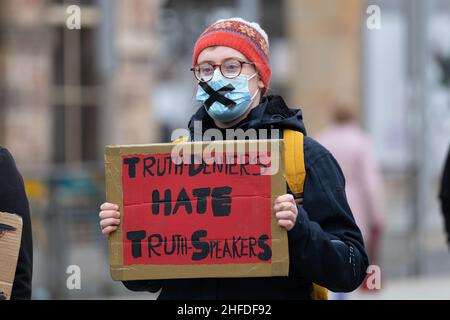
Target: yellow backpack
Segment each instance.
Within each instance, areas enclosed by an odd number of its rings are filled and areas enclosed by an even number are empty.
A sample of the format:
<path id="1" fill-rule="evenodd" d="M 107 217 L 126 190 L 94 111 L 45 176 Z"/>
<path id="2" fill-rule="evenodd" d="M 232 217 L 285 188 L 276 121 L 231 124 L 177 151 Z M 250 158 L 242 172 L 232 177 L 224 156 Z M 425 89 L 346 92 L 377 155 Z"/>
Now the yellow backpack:
<path id="1" fill-rule="evenodd" d="M 283 136 L 285 147 L 285 178 L 290 190 L 294 193 L 295 201 L 299 203 L 303 203 L 303 193 L 306 174 L 303 143 L 304 137 L 302 133 L 291 129 L 284 129 Z M 314 300 L 328 300 L 328 290 L 325 288 L 313 283 L 313 290 L 310 297 Z M 173 141 L 173 143 L 187 142 L 189 137 L 182 137 Z"/>

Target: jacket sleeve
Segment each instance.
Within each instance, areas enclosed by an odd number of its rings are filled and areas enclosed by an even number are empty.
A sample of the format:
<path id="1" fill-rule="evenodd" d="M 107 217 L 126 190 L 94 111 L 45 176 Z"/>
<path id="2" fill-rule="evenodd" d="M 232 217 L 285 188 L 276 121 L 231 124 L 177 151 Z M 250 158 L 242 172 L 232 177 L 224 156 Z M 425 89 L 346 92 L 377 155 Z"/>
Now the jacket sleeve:
<path id="1" fill-rule="evenodd" d="M 21 242 L 15 276 L 11 295 L 11 299 L 18 300 L 18 299 L 31 299 L 32 268 L 33 270 L 33 255 L 32 234 L 28 200 L 25 191 L 22 177 L 18 171 L 12 156 L 7 150 L 0 147 L 0 181 L 0 211 L 17 214 L 22 217 L 23 222 Z"/>
<path id="2" fill-rule="evenodd" d="M 336 161 L 328 151 L 316 142 L 309 138 L 308 146 L 305 136 L 305 147 L 306 175 L 303 206 L 298 205 L 298 215 L 296 224 L 292 230 L 288 232 L 290 260 L 290 274 L 300 277 L 336 292 L 349 292 L 355 290 L 365 278 L 368 265 L 368 258 L 364 248 L 363 238 L 359 229 L 356 224 L 346 199 L 344 175 Z"/>
<path id="3" fill-rule="evenodd" d="M 124 286 L 128 289 L 132 291 L 146 291 L 154 293 L 158 292 L 162 287 L 162 281 L 156 280 L 135 280 L 133 281 L 123 281 Z"/>

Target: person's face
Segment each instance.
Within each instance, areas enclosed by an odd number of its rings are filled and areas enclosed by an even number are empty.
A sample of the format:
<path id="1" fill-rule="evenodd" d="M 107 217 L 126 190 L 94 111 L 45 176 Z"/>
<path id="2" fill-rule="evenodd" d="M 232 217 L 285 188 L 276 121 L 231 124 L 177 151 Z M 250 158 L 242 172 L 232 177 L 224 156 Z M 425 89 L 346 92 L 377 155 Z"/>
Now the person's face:
<path id="1" fill-rule="evenodd" d="M 235 58 L 241 61 L 251 62 L 244 55 L 238 51 L 232 48 L 223 46 L 218 46 L 214 47 L 210 47 L 203 50 L 200 54 L 197 60 L 197 64 L 208 62 L 212 64 L 220 64 L 224 61 L 231 58 Z M 235 120 L 231 123 L 226 124 L 222 124 L 215 122 L 221 127 L 226 127 L 231 126 L 245 118 L 251 110 L 253 108 L 259 104 L 261 95 L 261 91 L 264 87 L 263 83 L 260 79 L 258 74 L 249 80 L 249 86 L 250 96 L 253 97 L 259 88 L 259 92 L 256 96 L 252 104 L 244 115 Z M 241 74 L 250 77 L 256 73 L 257 71 L 254 65 L 244 64 L 242 68 Z"/>

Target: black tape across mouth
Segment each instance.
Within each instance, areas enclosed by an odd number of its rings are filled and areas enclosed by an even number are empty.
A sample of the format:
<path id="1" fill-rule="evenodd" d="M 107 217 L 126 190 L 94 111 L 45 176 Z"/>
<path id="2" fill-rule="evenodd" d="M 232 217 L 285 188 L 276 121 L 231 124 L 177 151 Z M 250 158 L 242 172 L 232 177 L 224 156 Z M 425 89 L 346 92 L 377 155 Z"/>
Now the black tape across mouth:
<path id="1" fill-rule="evenodd" d="M 237 104 L 235 102 L 225 97 L 225 94 L 234 90 L 236 89 L 233 85 L 229 84 L 216 91 L 212 88 L 205 82 L 200 82 L 200 84 L 199 84 L 202 88 L 210 97 L 209 99 L 204 102 L 204 104 L 207 110 L 209 110 L 209 109 L 213 103 L 218 102 L 219 102 L 225 106 L 229 107 L 233 107 Z"/>

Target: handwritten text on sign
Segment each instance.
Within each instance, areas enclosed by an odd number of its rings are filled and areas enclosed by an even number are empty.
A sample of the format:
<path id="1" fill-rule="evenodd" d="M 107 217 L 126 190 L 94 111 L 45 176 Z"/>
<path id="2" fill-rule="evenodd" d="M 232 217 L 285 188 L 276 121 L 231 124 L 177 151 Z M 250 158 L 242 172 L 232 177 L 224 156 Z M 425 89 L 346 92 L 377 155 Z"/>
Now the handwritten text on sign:
<path id="1" fill-rule="evenodd" d="M 123 223 L 123 265 L 144 264 L 163 265 L 249 263 L 271 263 L 272 254 L 271 217 L 271 176 L 263 173 L 271 167 L 269 161 L 255 161 L 254 157 L 261 157 L 261 154 L 246 153 L 244 162 L 204 163 L 174 164 L 170 154 L 122 155 Z"/>

